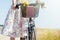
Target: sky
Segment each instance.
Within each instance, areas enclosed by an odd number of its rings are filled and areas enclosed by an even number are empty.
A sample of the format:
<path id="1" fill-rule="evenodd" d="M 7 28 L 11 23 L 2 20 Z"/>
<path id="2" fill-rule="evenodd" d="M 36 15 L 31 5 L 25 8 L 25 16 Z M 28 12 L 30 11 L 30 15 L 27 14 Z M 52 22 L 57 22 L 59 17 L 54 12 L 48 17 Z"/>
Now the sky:
<path id="1" fill-rule="evenodd" d="M 40 6 L 39 15 L 35 20 L 36 27 L 42 28 L 55 29 L 60 29 L 60 0 L 42 0 L 40 1 L 45 2 L 46 6 L 46 8 L 42 9 Z M 0 24 L 3 24 L 4 26 L 4 22 L 5 20 L 9 9 L 12 4 L 12 0 L 7 0 L 3 1 L 5 0 L 0 0 Z"/>

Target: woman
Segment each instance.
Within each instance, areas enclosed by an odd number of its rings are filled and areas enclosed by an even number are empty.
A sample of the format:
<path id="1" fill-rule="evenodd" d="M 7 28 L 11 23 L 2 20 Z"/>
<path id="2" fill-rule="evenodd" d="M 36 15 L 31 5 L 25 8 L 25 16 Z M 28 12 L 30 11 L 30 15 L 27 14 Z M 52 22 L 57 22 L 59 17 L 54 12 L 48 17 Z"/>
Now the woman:
<path id="1" fill-rule="evenodd" d="M 2 30 L 2 34 L 5 35 L 10 36 L 10 40 L 15 40 L 16 37 L 21 37 L 22 35 L 22 33 L 21 33 L 23 29 L 22 28 L 22 22 L 24 26 L 25 26 L 24 22 L 25 23 L 29 24 L 27 23 L 28 19 L 29 18 L 23 18 L 22 19 L 21 14 L 20 10 L 21 12 L 20 8 L 18 9 L 16 5 L 17 4 L 18 4 L 20 0 L 12 0 L 12 5 L 9 11 L 8 12 L 4 25 Z M 20 36 L 20 34 L 21 34 L 21 35 Z"/>
<path id="2" fill-rule="evenodd" d="M 23 37 L 24 35 L 27 36 L 27 34 L 25 33 L 27 29 L 24 29 L 28 27 L 28 24 L 29 18 L 23 18 L 21 12 L 20 5 L 19 7 L 16 5 L 20 3 L 20 0 L 12 0 L 12 5 L 7 15 L 7 17 L 5 21 L 5 23 L 3 27 L 2 34 L 9 36 L 10 36 L 10 38 L 11 40 L 15 40 L 16 37 Z M 25 3 L 28 7 L 28 3 L 25 2 Z M 22 12 L 25 13 L 23 12 L 27 10 L 26 9 Z M 21 38 L 22 40 L 26 38 Z M 26 8 L 26 6 L 24 7 Z M 25 32 L 22 32 L 23 31 Z"/>

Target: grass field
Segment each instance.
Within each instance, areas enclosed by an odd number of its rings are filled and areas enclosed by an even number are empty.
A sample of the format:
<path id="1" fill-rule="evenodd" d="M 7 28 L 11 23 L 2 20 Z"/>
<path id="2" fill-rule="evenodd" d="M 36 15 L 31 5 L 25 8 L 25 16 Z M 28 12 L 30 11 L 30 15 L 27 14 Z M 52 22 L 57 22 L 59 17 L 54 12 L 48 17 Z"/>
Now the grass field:
<path id="1" fill-rule="evenodd" d="M 60 40 L 60 30 L 56 30 L 48 29 L 43 29 L 37 28 L 36 31 L 36 39 L 39 40 Z M 10 40 L 10 37 L 4 36 L 0 34 L 0 40 L 8 40 L 6 39 Z M 2 29 L 2 28 L 1 26 L 0 29 L 0 33 Z M 16 38 L 16 40 L 19 40 L 19 38 Z"/>
<path id="2" fill-rule="evenodd" d="M 40 29 L 38 28 L 36 29 L 37 33 L 37 40 L 60 40 L 60 30 L 56 30 L 48 29 Z"/>

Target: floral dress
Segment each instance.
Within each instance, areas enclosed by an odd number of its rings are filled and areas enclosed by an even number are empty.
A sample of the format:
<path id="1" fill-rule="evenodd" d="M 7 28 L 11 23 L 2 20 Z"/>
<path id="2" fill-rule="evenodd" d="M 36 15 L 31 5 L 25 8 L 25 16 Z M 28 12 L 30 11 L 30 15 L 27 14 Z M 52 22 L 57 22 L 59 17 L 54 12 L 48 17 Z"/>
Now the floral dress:
<path id="1" fill-rule="evenodd" d="M 28 18 L 22 18 L 21 16 L 21 12 L 20 11 L 22 10 L 18 9 L 14 10 L 11 8 L 8 13 L 3 27 L 2 32 L 3 35 L 6 35 L 10 37 L 19 37 L 23 35 L 26 35 L 26 33 L 28 25 Z M 26 32 L 25 33 L 25 34 L 22 33 Z"/>

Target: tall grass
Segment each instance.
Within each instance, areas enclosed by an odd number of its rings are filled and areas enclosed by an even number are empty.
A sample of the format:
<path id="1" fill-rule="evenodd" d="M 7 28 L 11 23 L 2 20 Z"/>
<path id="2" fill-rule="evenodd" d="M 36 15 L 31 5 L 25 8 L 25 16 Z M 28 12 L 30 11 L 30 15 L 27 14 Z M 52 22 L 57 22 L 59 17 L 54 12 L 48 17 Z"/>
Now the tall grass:
<path id="1" fill-rule="evenodd" d="M 55 30 L 43 29 L 37 29 L 37 33 L 36 37 L 37 35 L 37 40 L 60 40 L 60 30 Z"/>

